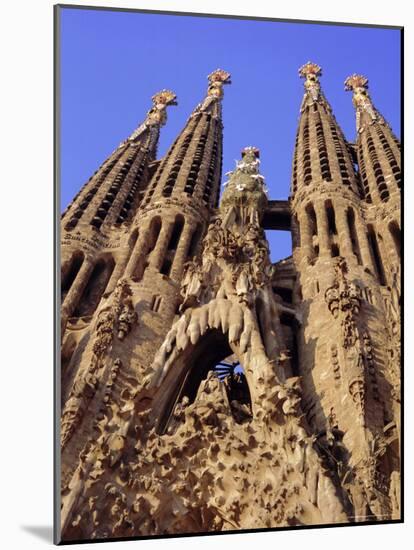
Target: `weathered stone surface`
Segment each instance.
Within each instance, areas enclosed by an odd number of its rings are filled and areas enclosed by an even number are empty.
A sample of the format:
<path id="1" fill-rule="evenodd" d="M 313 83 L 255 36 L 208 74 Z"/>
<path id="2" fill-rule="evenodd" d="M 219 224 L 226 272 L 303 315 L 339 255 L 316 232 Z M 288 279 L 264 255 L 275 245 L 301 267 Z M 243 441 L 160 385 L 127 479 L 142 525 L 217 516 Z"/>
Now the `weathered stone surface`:
<path id="1" fill-rule="evenodd" d="M 299 70 L 306 83 L 293 164 L 292 193 L 288 201 L 269 201 L 256 147 L 245 147 L 218 203 L 221 174 L 222 137 L 221 106 L 224 85 L 230 83 L 230 75 L 221 69 L 211 73 L 206 98 L 194 109 L 183 130 L 162 160 L 155 161 L 159 129 L 165 122 L 166 105 L 175 103 L 175 94 L 165 90 L 157 94 L 143 124 L 114 152 L 74 199 L 62 218 L 62 492 L 61 527 L 64 540 L 191 533 L 299 525 L 343 523 L 400 518 L 400 390 L 399 149 L 395 136 L 366 93 L 367 80 L 355 74 L 347 80 L 347 88 L 354 90 L 358 135 L 355 147 L 347 144 L 319 84 L 320 67 L 309 62 Z M 292 231 L 293 256 L 272 265 L 263 227 Z M 357 159 L 362 180 L 353 167 Z"/>

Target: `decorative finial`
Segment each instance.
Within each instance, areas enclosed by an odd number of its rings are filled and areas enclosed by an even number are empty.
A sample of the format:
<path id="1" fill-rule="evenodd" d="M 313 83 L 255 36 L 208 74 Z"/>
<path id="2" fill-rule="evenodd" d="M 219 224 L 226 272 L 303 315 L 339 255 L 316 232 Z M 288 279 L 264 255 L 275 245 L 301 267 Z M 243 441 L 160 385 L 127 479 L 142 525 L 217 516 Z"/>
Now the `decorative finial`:
<path id="1" fill-rule="evenodd" d="M 164 125 L 166 121 L 166 107 L 170 105 L 177 105 L 176 97 L 175 93 L 169 90 L 164 89 L 152 96 L 153 106 L 147 114 L 147 123 L 151 125 L 156 124 Z"/>
<path id="2" fill-rule="evenodd" d="M 316 76 L 317 77 L 322 75 L 322 70 L 320 66 L 316 64 L 309 61 L 307 63 L 300 67 L 298 72 L 299 72 L 300 77 L 303 78 L 314 77 L 314 80 L 317 80 Z"/>
<path id="3" fill-rule="evenodd" d="M 315 102 L 320 102 L 320 99 L 323 97 L 320 88 L 319 80 L 318 76 L 322 75 L 322 70 L 320 66 L 309 61 L 301 67 L 300 66 L 299 73 L 300 77 L 305 79 L 304 85 L 305 89 L 305 93 L 300 110 L 302 112 L 306 109 L 304 108 L 311 106 Z"/>
<path id="4" fill-rule="evenodd" d="M 257 148 L 253 146 L 248 146 L 244 148 L 243 148 L 241 152 L 242 159 L 243 158 L 247 155 L 252 155 L 256 158 L 260 158 L 260 150 Z"/>
<path id="5" fill-rule="evenodd" d="M 175 93 L 170 90 L 164 89 L 157 93 L 151 98 L 153 102 L 154 106 L 161 105 L 177 105 L 176 98 L 177 97 Z"/>
<path id="6" fill-rule="evenodd" d="M 219 98 L 223 98 L 223 88 L 222 90 L 223 85 L 231 83 L 231 74 L 221 69 L 217 69 L 208 75 L 209 85 L 208 91 L 208 95 Z"/>
<path id="7" fill-rule="evenodd" d="M 353 74 L 346 79 L 344 83 L 346 91 L 353 91 L 353 103 L 356 109 L 356 124 L 358 133 L 362 133 L 366 124 L 372 124 L 376 121 L 381 124 L 385 124 L 385 120 L 383 118 L 373 105 L 368 89 L 368 80 L 364 75 Z"/>
<path id="8" fill-rule="evenodd" d="M 368 80 L 365 76 L 356 74 L 354 72 L 354 74 L 350 76 L 346 79 L 344 83 L 346 92 L 347 91 L 355 91 L 357 88 L 361 88 L 368 89 Z"/>
<path id="9" fill-rule="evenodd" d="M 172 105 L 177 105 L 176 94 L 170 90 L 164 89 L 153 95 L 152 98 L 153 105 L 147 113 L 145 121 L 124 141 L 120 143 L 118 148 L 123 146 L 127 142 L 135 141 L 147 128 L 158 125 L 161 126 L 165 125 L 167 119 L 166 110 L 167 106 Z"/>

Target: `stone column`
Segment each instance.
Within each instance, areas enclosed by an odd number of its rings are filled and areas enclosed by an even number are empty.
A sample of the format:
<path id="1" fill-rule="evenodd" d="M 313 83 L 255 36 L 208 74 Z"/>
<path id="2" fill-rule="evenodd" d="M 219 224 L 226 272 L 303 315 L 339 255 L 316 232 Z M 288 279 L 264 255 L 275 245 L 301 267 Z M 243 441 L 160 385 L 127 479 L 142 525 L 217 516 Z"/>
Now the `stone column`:
<path id="1" fill-rule="evenodd" d="M 366 136 L 367 128 L 365 128 L 363 135 L 358 139 L 361 139 L 362 151 L 361 151 L 365 161 L 366 173 L 370 193 L 373 204 L 381 204 L 382 200 L 381 200 L 373 167 L 374 162 L 373 161 L 372 156 L 368 148 L 367 140 L 370 135 Z"/>
<path id="2" fill-rule="evenodd" d="M 95 265 L 92 259 L 88 258 L 85 258 L 79 271 L 62 305 L 61 314 L 61 319 L 62 335 L 63 335 L 68 318 L 72 315 L 76 307 L 89 280 L 91 274 Z"/>
<path id="3" fill-rule="evenodd" d="M 190 243 L 195 230 L 196 230 L 196 224 L 186 221 L 176 250 L 171 269 L 171 273 L 170 275 L 171 279 L 177 282 L 180 282 L 183 270 L 183 267 L 186 260 Z"/>
<path id="4" fill-rule="evenodd" d="M 347 220 L 346 211 L 344 207 L 340 207 L 335 209 L 336 219 L 340 249 L 340 254 L 348 260 L 350 259 L 356 262 L 357 259 L 353 251 L 353 249 L 349 225 Z"/>
<path id="5" fill-rule="evenodd" d="M 174 222 L 163 222 L 161 230 L 155 247 L 151 254 L 149 262 L 149 267 L 157 271 L 160 271 L 165 255 L 168 245 L 174 226 Z"/>
<path id="6" fill-rule="evenodd" d="M 137 178 L 137 174 L 144 160 L 145 150 L 145 142 L 138 145 L 139 149 L 136 153 L 129 170 L 122 184 L 122 186 L 109 211 L 104 223 L 107 225 L 115 224 L 126 199 L 130 192 L 133 185 Z M 145 169 L 140 179 L 140 185 L 143 179 L 145 175 Z M 131 151 L 131 145 L 129 150 Z"/>
<path id="7" fill-rule="evenodd" d="M 114 182 L 119 173 L 123 166 L 127 155 L 124 154 L 129 150 L 124 149 L 122 153 L 118 156 L 115 164 L 109 172 L 105 177 L 101 183 L 98 190 L 92 200 L 89 204 L 82 217 L 82 221 L 89 224 L 95 216 L 105 196 Z"/>
<path id="8" fill-rule="evenodd" d="M 367 230 L 365 226 L 361 220 L 358 214 L 356 212 L 355 219 L 355 227 L 357 235 L 361 256 L 363 266 L 368 269 L 376 277 L 376 270 L 374 266 L 371 253 L 370 246 L 367 235 Z"/>
<path id="9" fill-rule="evenodd" d="M 123 272 L 127 261 L 127 258 L 122 258 L 121 260 L 116 263 L 110 278 L 106 286 L 105 291 L 105 295 L 111 293 L 115 288 L 118 281 L 122 275 Z"/>
<path id="10" fill-rule="evenodd" d="M 146 230 L 142 231 L 139 235 L 125 269 L 124 276 L 129 278 L 133 277 L 138 264 L 144 253 L 145 249 L 145 245 L 148 239 L 148 227 Z"/>
<path id="11" fill-rule="evenodd" d="M 299 228 L 300 234 L 300 247 L 302 252 L 304 256 L 310 259 L 314 256 L 314 252 L 312 242 L 312 236 L 310 230 L 308 216 L 305 211 L 301 211 L 298 215 Z"/>
<path id="12" fill-rule="evenodd" d="M 72 261 L 72 257 L 69 257 L 64 260 L 62 258 L 61 267 L 61 284 L 65 279 L 67 275 L 71 265 Z"/>
<path id="13" fill-rule="evenodd" d="M 386 281 L 387 281 L 388 285 L 391 281 L 391 275 L 392 269 L 400 263 L 395 246 L 394 241 L 388 229 L 387 223 L 381 223 L 376 226 L 377 241 Z"/>
<path id="14" fill-rule="evenodd" d="M 325 203 L 315 203 L 314 207 L 317 220 L 318 235 L 320 251 L 320 257 L 331 257 L 331 253 L 330 240 L 326 210 L 324 204 Z"/>
<path id="15" fill-rule="evenodd" d="M 393 173 L 391 172 L 389 167 L 387 167 L 387 172 L 389 173 L 385 176 L 385 180 L 391 196 L 392 193 L 397 193 L 398 195 L 400 194 L 400 190 L 397 184 L 397 182 Z"/>

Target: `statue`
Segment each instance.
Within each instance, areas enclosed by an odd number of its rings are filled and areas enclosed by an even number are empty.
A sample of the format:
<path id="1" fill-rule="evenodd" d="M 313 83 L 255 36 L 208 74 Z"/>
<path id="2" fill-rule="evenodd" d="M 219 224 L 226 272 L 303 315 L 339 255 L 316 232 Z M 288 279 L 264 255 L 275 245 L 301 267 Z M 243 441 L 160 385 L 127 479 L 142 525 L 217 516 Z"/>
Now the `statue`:
<path id="1" fill-rule="evenodd" d="M 180 292 L 184 300 L 180 307 L 180 311 L 184 311 L 187 307 L 193 307 L 199 303 L 199 300 L 203 286 L 203 273 L 197 260 L 191 260 L 184 265 L 184 273 Z"/>

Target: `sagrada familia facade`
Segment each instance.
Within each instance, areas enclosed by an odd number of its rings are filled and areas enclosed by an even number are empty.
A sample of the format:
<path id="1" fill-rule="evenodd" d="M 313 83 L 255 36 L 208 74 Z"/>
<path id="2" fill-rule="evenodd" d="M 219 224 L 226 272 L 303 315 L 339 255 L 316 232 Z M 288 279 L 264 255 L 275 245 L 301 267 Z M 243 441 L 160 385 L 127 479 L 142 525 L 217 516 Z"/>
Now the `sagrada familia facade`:
<path id="1" fill-rule="evenodd" d="M 291 192 L 288 200 L 270 200 L 260 168 L 260 151 L 254 147 L 245 147 L 221 194 L 223 89 L 231 77 L 224 69 L 210 73 L 207 92 L 164 157 L 157 160 L 157 144 L 168 106 L 176 104 L 176 94 L 165 89 L 156 95 L 144 121 L 93 174 L 61 217 L 61 535 L 63 540 L 95 539 L 396 520 L 400 517 L 400 144 L 369 96 L 367 78 L 355 74 L 346 79 L 345 88 L 353 93 L 357 132 L 354 144 L 347 141 L 320 86 L 321 67 L 309 61 L 298 70 L 305 83 L 292 166 Z M 272 264 L 264 229 L 291 231 L 293 256 Z"/>

